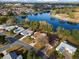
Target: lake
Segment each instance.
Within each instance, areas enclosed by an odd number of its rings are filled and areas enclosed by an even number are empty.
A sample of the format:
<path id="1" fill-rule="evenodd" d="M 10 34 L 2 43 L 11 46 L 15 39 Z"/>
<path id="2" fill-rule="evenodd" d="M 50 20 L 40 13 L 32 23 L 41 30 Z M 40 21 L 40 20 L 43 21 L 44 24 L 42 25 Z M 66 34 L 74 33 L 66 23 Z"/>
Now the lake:
<path id="1" fill-rule="evenodd" d="M 79 24 L 73 24 L 66 21 L 60 20 L 56 18 L 51 17 L 50 14 L 51 13 L 40 13 L 42 14 L 39 13 L 37 14 L 31 14 L 25 17 L 27 18 L 31 21 L 45 21 L 52 25 L 54 29 L 57 29 L 59 26 L 64 28 L 65 29 L 70 30 L 75 29 L 79 30 Z M 22 22 L 24 20 L 21 16 L 17 16 L 15 17 L 19 20 L 18 21 Z"/>

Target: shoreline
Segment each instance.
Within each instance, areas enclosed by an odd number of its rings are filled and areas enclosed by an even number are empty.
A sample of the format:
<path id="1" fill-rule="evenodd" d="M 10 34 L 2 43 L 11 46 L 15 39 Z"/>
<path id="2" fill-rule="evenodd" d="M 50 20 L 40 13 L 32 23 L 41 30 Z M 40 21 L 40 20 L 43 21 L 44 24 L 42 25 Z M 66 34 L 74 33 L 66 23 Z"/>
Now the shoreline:
<path id="1" fill-rule="evenodd" d="M 51 14 L 51 17 L 57 18 L 57 19 L 70 22 L 75 23 L 79 24 L 77 23 L 79 23 L 79 19 L 72 19 L 67 16 L 67 15 L 63 17 L 62 15 L 64 14 L 60 15 L 60 14 L 53 15 L 55 14 Z"/>

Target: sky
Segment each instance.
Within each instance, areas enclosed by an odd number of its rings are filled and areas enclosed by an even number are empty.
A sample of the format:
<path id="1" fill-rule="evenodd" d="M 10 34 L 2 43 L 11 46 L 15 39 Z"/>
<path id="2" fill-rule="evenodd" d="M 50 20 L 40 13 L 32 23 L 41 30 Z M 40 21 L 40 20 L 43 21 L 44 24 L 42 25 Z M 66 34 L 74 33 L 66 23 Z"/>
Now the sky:
<path id="1" fill-rule="evenodd" d="M 0 1 L 5 2 L 9 2 L 7 1 L 12 2 L 79 2 L 79 0 L 0 0 Z"/>

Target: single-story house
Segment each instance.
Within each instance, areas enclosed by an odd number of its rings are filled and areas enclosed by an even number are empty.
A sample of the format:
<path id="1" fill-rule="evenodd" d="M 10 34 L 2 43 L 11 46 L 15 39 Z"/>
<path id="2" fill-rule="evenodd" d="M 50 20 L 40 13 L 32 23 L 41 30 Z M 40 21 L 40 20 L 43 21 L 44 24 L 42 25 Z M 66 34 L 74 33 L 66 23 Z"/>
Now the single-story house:
<path id="1" fill-rule="evenodd" d="M 28 29 L 23 31 L 19 34 L 26 36 L 25 35 L 29 36 L 34 32 Z"/>
<path id="2" fill-rule="evenodd" d="M 4 29 L 5 30 L 10 31 L 17 27 L 17 25 L 11 26 L 5 25 L 7 24 L 2 24 L 1 26 L 0 24 L 0 29 Z"/>
<path id="3" fill-rule="evenodd" d="M 1 26 L 0 24 L 0 29 L 5 29 L 6 28 L 6 24 L 2 24 Z"/>
<path id="4" fill-rule="evenodd" d="M 16 26 L 9 26 L 4 29 L 8 31 L 9 31 L 13 30 Z"/>
<path id="5" fill-rule="evenodd" d="M 76 52 L 77 48 L 67 43 L 67 41 L 63 41 L 65 42 L 61 42 L 60 44 L 56 49 L 56 51 L 60 51 L 58 52 L 63 53 L 64 51 L 68 51 L 70 54 L 74 54 Z"/>
<path id="6" fill-rule="evenodd" d="M 25 30 L 24 29 L 23 27 L 17 27 L 14 31 L 14 33 L 18 34 L 19 33 Z"/>
<path id="7" fill-rule="evenodd" d="M 16 52 L 11 52 L 3 56 L 3 59 L 23 59 L 22 55 L 17 55 Z"/>

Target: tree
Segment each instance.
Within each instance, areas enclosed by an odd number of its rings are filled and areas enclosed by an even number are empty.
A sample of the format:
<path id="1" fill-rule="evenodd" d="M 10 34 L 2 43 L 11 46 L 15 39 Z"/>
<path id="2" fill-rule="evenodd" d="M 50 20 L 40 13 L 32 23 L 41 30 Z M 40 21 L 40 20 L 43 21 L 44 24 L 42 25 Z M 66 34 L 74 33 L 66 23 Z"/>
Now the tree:
<path id="1" fill-rule="evenodd" d="M 38 29 L 39 27 L 39 22 L 33 21 L 31 22 L 30 23 L 30 29 L 34 31 Z"/>
<path id="2" fill-rule="evenodd" d="M 27 52 L 23 54 L 23 59 L 41 59 L 43 58 L 39 56 L 34 52 L 36 51 L 28 50 Z"/>
<path id="3" fill-rule="evenodd" d="M 0 59 L 3 59 L 3 54 L 0 54 Z"/>
<path id="4" fill-rule="evenodd" d="M 58 52 L 59 51 L 54 51 L 49 58 L 50 59 L 64 59 L 64 55 Z"/>
<path id="5" fill-rule="evenodd" d="M 25 12 L 21 12 L 21 15 L 25 16 L 24 15 L 26 16 L 28 14 Z"/>
<path id="6" fill-rule="evenodd" d="M 31 50 L 29 50 L 27 54 L 27 59 L 32 59 L 33 58 L 33 54 Z"/>
<path id="7" fill-rule="evenodd" d="M 7 14 L 7 16 L 14 16 L 14 15 L 10 10 Z"/>
<path id="8" fill-rule="evenodd" d="M 74 52 L 73 59 L 79 59 L 79 47 L 75 53 Z"/>
<path id="9" fill-rule="evenodd" d="M 65 36 L 67 36 L 71 35 L 71 32 L 68 30 L 64 30 L 63 32 Z"/>
<path id="10" fill-rule="evenodd" d="M 7 23 L 5 22 L 9 19 L 5 16 L 0 16 L 0 24 Z"/>
<path id="11" fill-rule="evenodd" d="M 39 28 L 41 32 L 45 32 L 48 33 L 52 32 L 53 27 L 51 26 L 53 25 L 51 25 L 46 22 L 40 22 L 40 24 Z"/>
<path id="12" fill-rule="evenodd" d="M 78 42 L 79 40 L 79 31 L 74 29 L 74 30 L 71 31 L 71 36 L 74 37 Z"/>
<path id="13" fill-rule="evenodd" d="M 6 42 L 5 37 L 5 35 L 0 35 L 0 43 L 4 44 Z"/>
<path id="14" fill-rule="evenodd" d="M 5 22 L 7 23 L 5 24 L 12 25 L 16 23 L 16 19 L 15 21 L 14 17 L 11 16 L 7 18 L 9 19 Z"/>

